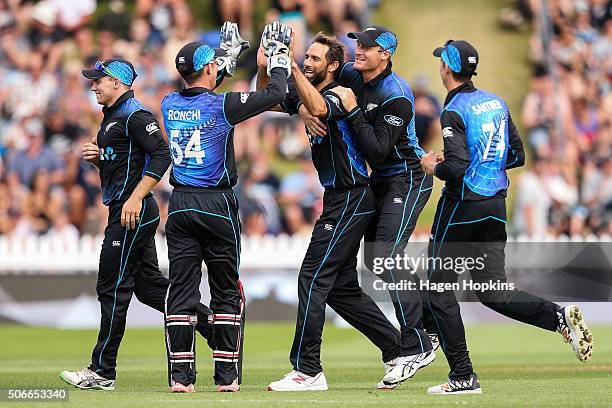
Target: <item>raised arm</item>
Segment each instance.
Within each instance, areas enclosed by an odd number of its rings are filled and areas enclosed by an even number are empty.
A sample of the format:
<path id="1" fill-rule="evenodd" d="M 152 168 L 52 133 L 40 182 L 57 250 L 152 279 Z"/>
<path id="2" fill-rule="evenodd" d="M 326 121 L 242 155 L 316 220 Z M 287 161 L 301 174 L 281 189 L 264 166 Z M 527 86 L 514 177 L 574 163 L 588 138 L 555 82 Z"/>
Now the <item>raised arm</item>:
<path id="1" fill-rule="evenodd" d="M 313 116 L 319 117 L 323 117 L 327 116 L 328 112 L 327 104 L 321 94 L 310 82 L 301 71 L 295 61 L 292 62 L 292 75 L 295 87 L 302 103 Z"/>
<path id="2" fill-rule="evenodd" d="M 272 108 L 280 104 L 285 99 L 287 84 L 287 75 L 284 69 L 277 67 L 272 70 L 272 76 L 268 85 L 263 90 L 246 93 L 236 92 L 230 92 L 226 93 L 223 107 L 227 120 L 231 125 L 235 125 Z"/>

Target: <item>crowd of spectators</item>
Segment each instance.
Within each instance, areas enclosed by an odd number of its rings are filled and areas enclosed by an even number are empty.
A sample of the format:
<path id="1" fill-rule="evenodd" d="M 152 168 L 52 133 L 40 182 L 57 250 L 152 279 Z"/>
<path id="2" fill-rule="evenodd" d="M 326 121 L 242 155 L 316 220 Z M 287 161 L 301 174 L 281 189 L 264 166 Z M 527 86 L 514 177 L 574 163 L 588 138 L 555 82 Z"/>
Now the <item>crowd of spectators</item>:
<path id="1" fill-rule="evenodd" d="M 546 9 L 541 8 L 542 2 L 538 0 L 517 1 L 515 22 L 531 21 L 533 29 L 530 41 L 530 57 L 533 63 L 533 75 L 528 93 L 524 101 L 520 120 L 526 131 L 524 141 L 530 152 L 530 167 L 520 175 L 516 186 L 513 219 L 514 233 L 532 236 L 566 236 L 612 235 L 612 0 L 548 0 Z"/>
<path id="2" fill-rule="evenodd" d="M 365 27 L 378 0 L 260 0 L 269 4 L 264 15 L 258 18 L 259 0 L 210 0 L 205 4 L 206 17 L 196 16 L 197 3 L 184 0 L 78 0 L 0 0 L 0 235 L 26 236 L 47 234 L 66 241 L 83 234 L 102 234 L 108 210 L 101 203 L 97 169 L 80 159 L 80 146 L 96 134 L 101 118 L 101 110 L 80 69 L 93 66 L 95 61 L 120 56 L 133 62 L 139 75 L 133 86 L 138 98 L 159 116 L 159 104 L 164 95 L 183 86 L 172 63 L 179 47 L 198 38 L 216 46 L 222 21 L 238 21 L 242 35 L 256 45 L 263 24 L 276 18 L 293 26 L 296 32 L 295 54 L 301 59 L 311 36 L 321 30 L 334 33 L 347 45 L 347 59 L 352 57 L 355 44 L 345 34 Z M 541 39 L 540 1 L 519 1 L 523 18 L 533 24 L 531 51 L 535 71 L 520 120 L 526 129 L 525 140 L 534 163 L 519 176 L 514 202 L 514 233 L 532 235 L 610 233 L 612 200 L 611 119 L 612 29 L 610 1 L 594 0 L 586 1 L 552 0 L 548 2 L 554 30 L 549 53 Z M 300 118 L 269 112 L 241 124 L 235 130 L 235 149 L 239 172 L 238 195 L 244 234 L 251 235 L 278 234 L 308 234 L 321 209 L 322 189 L 309 157 L 310 151 Z M 415 101 L 417 135 L 425 146 L 439 133 L 440 102 L 430 94 L 425 77 L 411 78 Z M 244 91 L 254 88 L 256 46 L 240 61 L 238 75 L 224 84 L 222 90 Z M 166 176 L 155 190 L 160 205 L 162 234 L 171 187 Z"/>
<path id="3" fill-rule="evenodd" d="M 259 32 L 266 22 L 278 19 L 292 25 L 296 31 L 296 54 L 301 57 L 311 36 L 321 30 L 335 33 L 348 44 L 347 32 L 363 28 L 371 9 L 378 4 L 375 0 L 212 0 L 205 2 L 188 2 L 184 0 L 139 0 L 132 2 L 121 0 L 0 0 L 0 235 L 26 236 L 51 235 L 55 238 L 69 240 L 84 234 L 100 235 L 106 223 L 107 210 L 101 203 L 98 173 L 94 167 L 80 159 L 81 145 L 96 135 L 101 118 L 101 110 L 89 88 L 92 84 L 81 75 L 81 69 L 111 57 L 122 57 L 134 62 L 138 75 L 134 88 L 137 98 L 159 115 L 159 104 L 164 95 L 183 86 L 174 66 L 174 56 L 185 43 L 199 39 L 217 47 L 219 40 L 219 28 L 225 20 L 238 21 L 242 35 L 255 45 L 241 61 L 237 78 L 224 83 L 222 90 L 251 90 Z M 321 208 L 322 189 L 309 158 L 309 149 L 304 128 L 297 118 L 270 112 L 238 125 L 235 134 L 236 157 L 239 167 L 239 184 L 236 189 L 240 202 L 244 233 L 251 235 L 308 233 Z M 160 229 L 162 233 L 170 190 L 167 174 L 155 190 L 162 214 Z M 268 2 L 265 15 L 257 19 L 256 7 Z M 216 27 L 206 31 L 203 26 Z"/>

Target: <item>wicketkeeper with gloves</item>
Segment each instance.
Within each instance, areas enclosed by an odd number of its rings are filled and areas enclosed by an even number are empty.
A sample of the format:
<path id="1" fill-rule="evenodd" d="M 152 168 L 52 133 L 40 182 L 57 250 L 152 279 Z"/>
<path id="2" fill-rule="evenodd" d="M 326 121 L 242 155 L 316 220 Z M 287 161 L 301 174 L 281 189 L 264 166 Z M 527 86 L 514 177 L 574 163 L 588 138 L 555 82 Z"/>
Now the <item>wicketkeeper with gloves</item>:
<path id="1" fill-rule="evenodd" d="M 240 389 L 245 299 L 239 277 L 240 249 L 240 225 L 237 200 L 232 189 L 237 180 L 233 141 L 234 126 L 282 102 L 284 98 L 290 71 L 289 40 L 279 41 L 281 33 L 276 31 L 267 43 L 267 70 L 271 79 L 266 89 L 254 92 L 230 92 L 217 94 L 212 90 L 220 83 L 224 74 L 233 75 L 237 58 L 249 45 L 239 37 L 236 23 L 225 23 L 222 30 L 221 49 L 214 49 L 202 42 L 193 42 L 184 46 L 176 56 L 176 68 L 187 85 L 182 91 L 169 94 L 162 100 L 161 109 L 173 159 L 170 180 L 173 186 L 166 228 L 170 266 L 169 273 L 170 284 L 166 305 L 166 337 L 169 367 L 169 383 L 172 392 L 193 392 L 196 379 L 195 348 L 196 307 L 200 299 L 199 289 L 202 260 L 206 263 L 211 294 L 215 370 L 214 379 L 219 392 L 236 392 Z"/>

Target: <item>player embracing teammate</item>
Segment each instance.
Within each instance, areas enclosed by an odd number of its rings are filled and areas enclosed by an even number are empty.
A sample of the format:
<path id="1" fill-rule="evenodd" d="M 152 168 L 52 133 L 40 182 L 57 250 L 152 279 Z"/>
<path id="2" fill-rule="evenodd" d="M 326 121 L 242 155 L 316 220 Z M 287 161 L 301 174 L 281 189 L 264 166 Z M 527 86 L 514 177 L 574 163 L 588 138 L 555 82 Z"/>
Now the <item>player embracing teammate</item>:
<path id="1" fill-rule="evenodd" d="M 303 73 L 292 58 L 292 29 L 278 21 L 265 26 L 258 57 L 258 91 L 215 93 L 225 75 L 233 76 L 237 59 L 250 45 L 239 36 L 237 24 L 226 22 L 221 29 L 221 49 L 215 49 L 202 42 L 187 43 L 176 56 L 175 65 L 187 87 L 167 95 L 160 105 L 169 146 L 164 141 L 153 115 L 135 99 L 130 88 L 137 75 L 131 63 L 118 59 L 98 62 L 92 70 L 83 70 L 105 113 L 98 135 L 83 147 L 83 158 L 100 168 L 104 203 L 110 207 L 109 224 L 102 249 L 97 287 L 102 313 L 100 332 L 88 369 L 61 372 L 61 379 L 79 388 L 114 390 L 116 357 L 124 330 L 127 310 L 132 293 L 156 310 L 164 310 L 169 383 L 171 392 L 194 393 L 196 378 L 195 332 L 200 331 L 213 350 L 217 391 L 234 392 L 241 390 L 246 298 L 240 280 L 240 221 L 234 188 L 237 178 L 233 139 L 235 125 L 267 110 L 281 110 L 304 118 L 315 166 L 325 190 L 323 214 L 317 222 L 298 277 L 298 315 L 290 359 L 294 369 L 283 378 L 268 385 L 270 391 L 322 391 L 328 388 L 320 360 L 321 337 L 327 304 L 380 348 L 386 372 L 377 389 L 393 389 L 436 359 L 433 339 L 438 337 L 451 369 L 447 382 L 428 389 L 429 394 L 477 394 L 482 392 L 469 358 L 459 306 L 452 292 L 389 291 L 401 329 L 397 331 L 359 285 L 356 267 L 360 240 L 365 237 L 365 265 L 371 268 L 375 258 L 391 258 L 403 252 L 432 190 L 434 176 L 446 182 L 435 216 L 429 248 L 429 256 L 453 256 L 447 243 L 464 243 L 471 256 L 487 251 L 486 276 L 474 272 L 474 281 L 505 280 L 504 259 L 507 178 L 505 170 L 525 164 L 522 143 L 503 99 L 474 87 L 471 81 L 480 58 L 474 47 L 464 41 L 450 41 L 433 52 L 440 59 L 440 76 L 448 93 L 441 116 L 445 154 L 424 153 L 415 135 L 414 97 L 408 83 L 393 71 L 391 59 L 398 47 L 397 36 L 386 27 L 375 25 L 348 35 L 357 41 L 355 62 L 344 63 L 344 48 L 335 38 L 319 33 L 306 53 Z M 562 334 L 582 362 L 592 358 L 593 339 L 579 309 L 573 305 L 563 307 L 521 291 L 482 291 L 478 298 L 487 306 L 511 318 Z M 151 190 L 167 169 L 171 157 L 170 181 L 173 186 L 166 228 L 170 266 L 168 281 L 160 274 L 153 241 L 159 214 Z M 211 291 L 210 310 L 200 303 L 201 261 L 206 263 Z M 387 269 L 379 277 L 389 283 L 418 278 L 407 271 Z M 453 282 L 458 275 L 430 269 L 427 278 L 433 282 Z"/>

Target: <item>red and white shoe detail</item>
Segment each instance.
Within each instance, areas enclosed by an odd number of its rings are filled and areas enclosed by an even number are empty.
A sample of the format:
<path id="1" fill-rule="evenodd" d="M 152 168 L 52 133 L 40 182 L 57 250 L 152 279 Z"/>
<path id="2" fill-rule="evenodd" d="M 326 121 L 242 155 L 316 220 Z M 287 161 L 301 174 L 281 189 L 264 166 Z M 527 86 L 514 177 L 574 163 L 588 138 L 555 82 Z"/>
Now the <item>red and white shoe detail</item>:
<path id="1" fill-rule="evenodd" d="M 281 380 L 270 383 L 268 387 L 268 391 L 323 391 L 328 390 L 328 388 L 325 376 L 323 372 L 321 372 L 313 376 L 308 375 L 294 370 L 283 377 Z"/>

